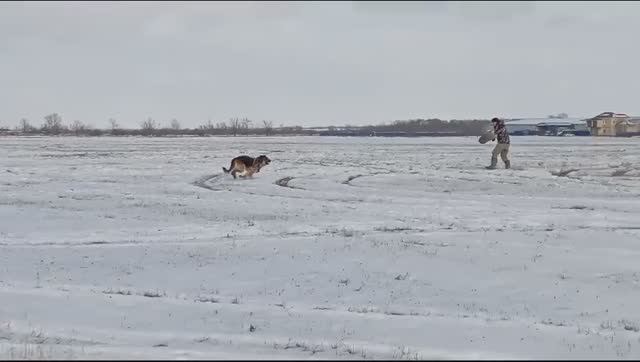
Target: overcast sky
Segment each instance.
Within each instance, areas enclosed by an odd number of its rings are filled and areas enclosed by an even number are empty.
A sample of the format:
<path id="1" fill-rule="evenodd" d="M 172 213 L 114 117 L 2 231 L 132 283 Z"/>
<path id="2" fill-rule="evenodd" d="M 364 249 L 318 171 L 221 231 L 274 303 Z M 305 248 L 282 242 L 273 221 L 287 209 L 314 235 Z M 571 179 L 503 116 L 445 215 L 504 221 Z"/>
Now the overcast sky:
<path id="1" fill-rule="evenodd" d="M 44 115 L 57 111 L 66 123 L 77 119 L 100 128 L 107 127 L 109 118 L 116 118 L 122 126 L 135 127 L 148 116 L 166 125 L 174 117 L 186 127 L 195 127 L 210 119 L 215 122 L 238 116 L 257 120 L 273 120 L 275 125 L 331 125 L 380 123 L 400 119 L 436 117 L 444 118 L 536 117 L 565 112 L 572 116 L 592 116 L 605 110 L 640 115 L 640 2 L 309 2 L 144 2 L 0 2 L 0 126 L 15 126 L 23 116 L 40 126 Z"/>

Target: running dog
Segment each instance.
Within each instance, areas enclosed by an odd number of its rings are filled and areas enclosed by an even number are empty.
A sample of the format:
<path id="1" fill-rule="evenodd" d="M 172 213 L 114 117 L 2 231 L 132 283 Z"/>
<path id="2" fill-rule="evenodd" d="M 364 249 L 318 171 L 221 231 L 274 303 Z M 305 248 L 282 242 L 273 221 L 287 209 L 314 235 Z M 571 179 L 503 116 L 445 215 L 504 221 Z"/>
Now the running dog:
<path id="1" fill-rule="evenodd" d="M 236 179 L 236 174 L 240 173 L 239 177 L 245 177 L 247 176 L 252 177 L 254 173 L 259 172 L 261 168 L 269 164 L 272 161 L 265 155 L 261 155 L 256 158 L 254 158 L 244 155 L 234 158 L 231 162 L 230 169 L 222 168 L 225 173 L 230 173 Z"/>

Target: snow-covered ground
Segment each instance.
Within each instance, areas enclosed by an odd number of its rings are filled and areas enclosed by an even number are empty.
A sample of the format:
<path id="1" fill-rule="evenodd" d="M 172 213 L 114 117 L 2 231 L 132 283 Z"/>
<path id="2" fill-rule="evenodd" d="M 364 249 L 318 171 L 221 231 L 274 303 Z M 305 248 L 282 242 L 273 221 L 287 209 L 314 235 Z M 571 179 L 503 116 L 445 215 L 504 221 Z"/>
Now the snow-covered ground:
<path id="1" fill-rule="evenodd" d="M 421 358 L 640 358 L 640 140 L 582 137 L 512 137 L 512 170 L 485 170 L 493 144 L 479 145 L 476 138 L 425 138 L 413 139 L 313 137 L 195 138 L 8 138 L 0 138 L 0 358 L 288 358 L 302 359 Z M 235 179 L 222 173 L 232 156 L 266 154 L 274 161 L 251 179 Z"/>

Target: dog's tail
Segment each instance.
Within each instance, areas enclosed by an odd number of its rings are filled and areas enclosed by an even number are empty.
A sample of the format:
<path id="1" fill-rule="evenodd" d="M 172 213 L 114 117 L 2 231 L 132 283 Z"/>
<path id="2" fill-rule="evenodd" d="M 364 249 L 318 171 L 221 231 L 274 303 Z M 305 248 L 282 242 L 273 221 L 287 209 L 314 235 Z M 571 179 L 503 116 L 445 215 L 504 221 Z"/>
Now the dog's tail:
<path id="1" fill-rule="evenodd" d="M 226 172 L 227 174 L 231 172 L 233 168 L 233 163 L 232 161 L 229 169 L 227 169 L 223 167 L 222 168 L 225 174 Z"/>

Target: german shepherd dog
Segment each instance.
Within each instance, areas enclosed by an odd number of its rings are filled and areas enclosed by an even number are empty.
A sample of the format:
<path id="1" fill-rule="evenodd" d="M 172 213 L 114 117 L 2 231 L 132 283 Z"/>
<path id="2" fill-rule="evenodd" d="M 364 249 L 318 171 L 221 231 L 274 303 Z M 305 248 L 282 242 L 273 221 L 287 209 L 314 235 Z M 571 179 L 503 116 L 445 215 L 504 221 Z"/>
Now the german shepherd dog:
<path id="1" fill-rule="evenodd" d="M 261 168 L 269 164 L 271 161 L 267 156 L 263 155 L 258 156 L 257 158 L 254 158 L 244 155 L 234 158 L 231 162 L 230 169 L 222 168 L 225 173 L 231 173 L 235 180 L 238 172 L 242 178 L 247 176 L 252 177 L 254 173 L 259 172 Z"/>

